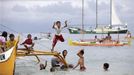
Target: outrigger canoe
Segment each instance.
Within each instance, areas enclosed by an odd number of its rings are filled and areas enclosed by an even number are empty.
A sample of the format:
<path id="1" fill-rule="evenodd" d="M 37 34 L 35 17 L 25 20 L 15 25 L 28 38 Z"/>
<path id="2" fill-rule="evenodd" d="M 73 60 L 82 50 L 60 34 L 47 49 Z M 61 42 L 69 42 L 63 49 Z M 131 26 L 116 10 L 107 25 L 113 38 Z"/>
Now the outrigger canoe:
<path id="1" fill-rule="evenodd" d="M 15 65 L 16 55 L 17 57 L 22 56 L 36 56 L 36 57 L 39 63 L 40 61 L 40 60 L 37 55 L 49 55 L 54 56 L 60 59 L 61 62 L 64 63 L 65 66 L 67 66 L 67 62 L 65 60 L 59 53 L 55 52 L 47 52 L 35 50 L 31 50 L 30 54 L 25 54 L 26 51 L 24 50 L 17 50 L 17 56 L 16 53 L 16 49 L 17 48 L 13 47 L 11 49 L 6 52 L 5 52 L 1 54 L 0 55 L 1 56 L 0 60 L 1 58 L 0 63 L 0 75 L 14 75 L 15 67 Z"/>
<path id="2" fill-rule="evenodd" d="M 70 46 L 121 46 L 130 45 L 130 40 L 129 42 L 125 42 L 115 43 L 102 43 L 96 42 L 82 41 L 74 41 L 70 39 L 69 38 L 69 42 L 68 40 Z"/>
<path id="3" fill-rule="evenodd" d="M 134 40 L 134 36 L 130 37 L 132 38 L 125 37 L 125 39 L 127 39 Z"/>
<path id="4" fill-rule="evenodd" d="M 14 75 L 15 67 L 16 53 L 16 51 L 18 40 L 17 40 L 14 46 L 15 47 L 13 47 L 7 51 L 2 53 L 0 53 L 0 75 Z"/>
<path id="5" fill-rule="evenodd" d="M 26 50 L 16 50 L 19 39 L 19 36 L 18 38 L 14 46 L 15 47 L 13 47 L 7 51 L 0 54 L 0 75 L 14 75 L 15 69 L 15 61 L 17 56 L 37 56 L 35 57 L 39 60 L 37 61 L 40 62 L 40 60 L 37 55 L 49 55 L 54 56 L 58 58 L 59 58 L 60 61 L 66 66 L 68 66 L 67 62 L 65 60 L 59 53 L 55 52 L 48 52 L 36 50 L 32 50 L 31 49 L 30 54 L 26 54 Z"/>
<path id="6" fill-rule="evenodd" d="M 27 50 L 22 50 L 18 49 L 17 51 L 17 55 L 18 57 L 23 56 L 21 57 L 26 56 L 35 56 L 37 59 L 39 64 L 40 60 L 37 55 L 41 55 L 39 56 L 44 55 L 54 56 L 57 57 L 65 66 L 69 66 L 68 65 L 66 61 L 60 54 L 61 53 L 55 52 L 47 52 L 43 50 L 28 50 L 31 52 L 28 54 L 26 54 Z"/>

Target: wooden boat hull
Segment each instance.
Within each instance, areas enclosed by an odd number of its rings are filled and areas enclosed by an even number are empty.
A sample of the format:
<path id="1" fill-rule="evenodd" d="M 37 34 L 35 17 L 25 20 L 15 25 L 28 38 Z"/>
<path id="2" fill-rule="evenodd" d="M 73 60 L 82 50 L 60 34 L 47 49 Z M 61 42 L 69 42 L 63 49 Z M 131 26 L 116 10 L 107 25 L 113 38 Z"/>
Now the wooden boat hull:
<path id="1" fill-rule="evenodd" d="M 132 40 L 134 40 L 134 36 L 130 37 L 132 38 L 125 37 L 125 39 Z"/>
<path id="2" fill-rule="evenodd" d="M 88 30 L 84 30 L 77 28 L 75 28 L 71 27 L 73 28 L 68 28 L 70 34 L 109 34 L 107 33 L 114 34 L 123 34 L 127 33 L 128 30 L 123 30 L 111 31 L 113 30 L 109 31 L 111 30 L 107 31 L 100 31 Z"/>
<path id="3" fill-rule="evenodd" d="M 85 42 L 73 41 L 70 39 L 69 41 L 69 45 L 72 46 L 122 46 L 129 45 L 128 42 L 124 43 L 126 42 L 122 43 L 117 43 L 119 44 L 115 43 L 102 43 L 90 42 Z"/>
<path id="4" fill-rule="evenodd" d="M 3 55 L 7 53 L 0 54 L 1 57 L 1 60 L 5 60 L 5 61 L 0 62 L 0 75 L 13 75 L 14 74 L 14 69 L 15 69 L 15 60 L 16 60 L 16 53 L 15 52 L 16 49 L 15 48 L 11 48 L 10 50 L 8 50 L 8 52 L 11 51 L 11 54 L 9 58 L 7 58 L 7 59 L 5 57 L 6 57 L 6 55 Z M 5 59 L 6 59 L 6 60 Z"/>
<path id="5" fill-rule="evenodd" d="M 14 46 L 15 47 L 13 47 L 7 51 L 2 53 L 0 53 L 0 75 L 14 75 L 15 67 L 16 54 L 16 50 L 19 38 L 18 36 L 18 38 Z"/>

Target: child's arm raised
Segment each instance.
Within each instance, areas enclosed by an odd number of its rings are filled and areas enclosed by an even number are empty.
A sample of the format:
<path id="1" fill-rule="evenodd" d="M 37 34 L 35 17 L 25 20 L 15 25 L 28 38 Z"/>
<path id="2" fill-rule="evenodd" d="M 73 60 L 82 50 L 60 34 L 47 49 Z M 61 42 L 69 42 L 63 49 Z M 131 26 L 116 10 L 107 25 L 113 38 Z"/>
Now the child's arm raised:
<path id="1" fill-rule="evenodd" d="M 65 26 L 63 27 L 67 27 L 67 19 L 65 22 Z"/>
<path id="2" fill-rule="evenodd" d="M 76 54 L 80 57 L 84 57 L 81 55 L 81 51 L 85 50 L 83 49 L 79 50 L 80 51 Z"/>
<path id="3" fill-rule="evenodd" d="M 63 27 L 62 28 L 62 29 L 67 27 L 67 19 L 65 22 L 65 26 Z"/>
<path id="4" fill-rule="evenodd" d="M 55 21 L 52 28 L 55 29 Z"/>

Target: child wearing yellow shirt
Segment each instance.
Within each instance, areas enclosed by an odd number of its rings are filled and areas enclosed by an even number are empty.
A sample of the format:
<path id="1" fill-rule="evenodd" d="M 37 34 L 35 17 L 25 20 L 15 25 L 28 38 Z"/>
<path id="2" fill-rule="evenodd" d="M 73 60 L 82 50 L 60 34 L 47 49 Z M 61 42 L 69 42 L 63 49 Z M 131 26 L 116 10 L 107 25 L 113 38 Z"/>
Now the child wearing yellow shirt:
<path id="1" fill-rule="evenodd" d="M 7 50 L 8 49 L 12 48 L 15 44 L 16 40 L 13 38 L 15 38 L 14 34 L 10 34 L 9 36 L 10 40 L 9 39 L 6 43 Z"/>

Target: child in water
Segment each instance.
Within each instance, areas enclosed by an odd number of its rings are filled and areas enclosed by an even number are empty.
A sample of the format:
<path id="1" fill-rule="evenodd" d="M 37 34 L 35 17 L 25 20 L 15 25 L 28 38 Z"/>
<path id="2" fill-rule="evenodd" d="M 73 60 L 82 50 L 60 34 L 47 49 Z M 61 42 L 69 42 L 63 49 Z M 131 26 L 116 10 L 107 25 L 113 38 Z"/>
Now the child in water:
<path id="1" fill-rule="evenodd" d="M 47 61 L 45 61 L 45 65 L 41 63 L 40 66 L 40 70 L 46 69 L 47 65 Z"/>
<path id="2" fill-rule="evenodd" d="M 63 50 L 62 53 L 62 54 L 64 58 L 65 59 L 68 53 L 67 50 Z"/>
<path id="3" fill-rule="evenodd" d="M 66 67 L 63 63 L 64 62 L 61 62 L 59 58 L 52 58 L 51 63 L 52 68 L 51 66 L 50 71 L 51 72 L 55 72 L 56 69 L 59 70 L 64 70 L 64 71 L 68 69 L 69 68 L 73 68 L 73 65 L 72 64 L 68 64 Z M 63 58 L 66 60 L 66 55 L 67 57 L 68 51 L 67 50 L 63 50 L 62 53 Z M 57 69 L 58 67 L 59 69 Z"/>
<path id="4" fill-rule="evenodd" d="M 109 65 L 108 63 L 104 63 L 103 65 L 103 69 L 106 71 L 108 71 Z"/>
<path id="5" fill-rule="evenodd" d="M 62 30 L 67 27 L 67 21 L 65 21 L 65 26 L 63 27 L 61 27 L 61 23 L 62 22 L 58 21 L 55 23 L 54 21 L 53 29 L 57 30 L 56 31 L 56 33 L 53 39 L 52 48 L 51 50 L 53 53 L 54 49 L 54 48 L 58 40 L 62 42 L 64 42 L 64 39 L 61 33 Z"/>
<path id="6" fill-rule="evenodd" d="M 84 53 L 84 49 L 82 49 L 76 54 L 80 57 L 77 64 L 73 69 L 77 68 L 80 64 L 80 69 L 81 71 L 85 71 L 86 69 L 85 65 L 84 64 L 84 55 L 83 57 Z"/>
<path id="7" fill-rule="evenodd" d="M 68 64 L 67 66 L 63 65 L 61 67 L 62 70 L 69 68 L 73 68 L 73 64 Z M 62 53 L 63 58 L 66 60 L 66 55 L 67 57 L 68 51 L 67 50 L 63 50 Z"/>

